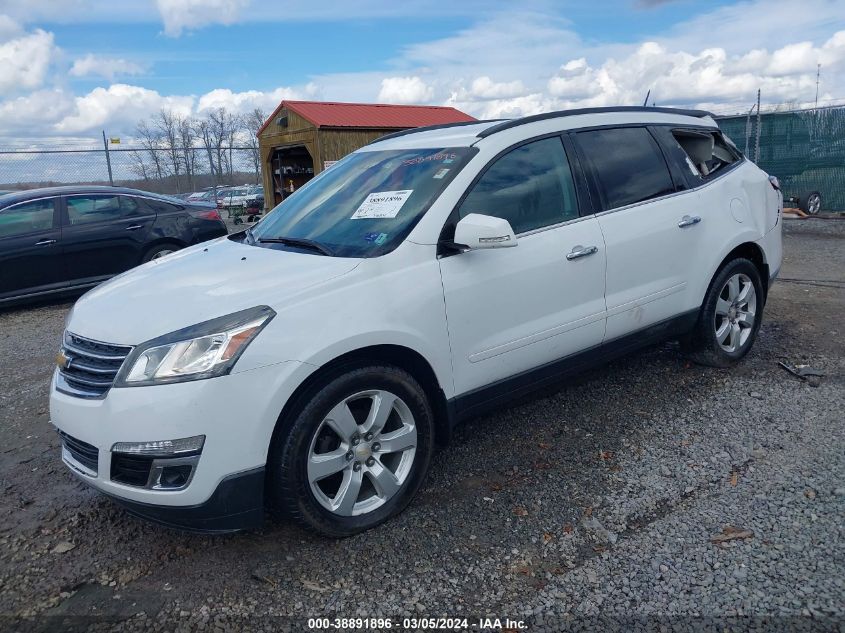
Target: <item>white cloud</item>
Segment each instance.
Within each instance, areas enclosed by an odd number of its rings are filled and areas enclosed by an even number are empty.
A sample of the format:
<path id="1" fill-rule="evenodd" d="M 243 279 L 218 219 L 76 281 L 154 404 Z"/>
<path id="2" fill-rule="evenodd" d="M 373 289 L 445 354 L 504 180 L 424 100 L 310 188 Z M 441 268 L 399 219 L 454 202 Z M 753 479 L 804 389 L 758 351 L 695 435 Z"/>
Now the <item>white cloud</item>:
<path id="1" fill-rule="evenodd" d="M 104 127 L 121 130 L 133 130 L 140 120 L 148 117 L 163 108 L 169 109 L 183 116 L 190 114 L 193 108 L 194 98 L 190 96 L 163 96 L 156 91 L 125 84 L 113 84 L 107 88 L 98 87 L 87 94 L 73 99 L 73 112 L 58 121 L 55 126 L 55 132 L 63 134 L 79 134 L 85 132 L 91 132 Z"/>
<path id="2" fill-rule="evenodd" d="M 122 75 L 137 75 L 142 74 L 147 70 L 144 66 L 140 64 L 120 58 L 113 58 L 89 54 L 81 58 L 75 60 L 69 72 L 70 76 L 81 77 L 86 77 L 97 76 L 113 80 L 115 76 Z"/>
<path id="3" fill-rule="evenodd" d="M 477 77 L 472 83 L 470 90 L 470 95 L 484 99 L 492 99 L 511 98 L 523 95 L 526 91 L 525 87 L 520 79 L 508 82 L 495 82 L 488 76 Z"/>
<path id="4" fill-rule="evenodd" d="M 0 102 L 0 136 L 16 138 L 37 138 L 54 132 L 54 122 L 59 121 L 73 113 L 73 101 L 71 95 L 60 90 L 39 90 L 26 95 Z"/>
<path id="5" fill-rule="evenodd" d="M 434 96 L 434 89 L 417 76 L 400 77 L 388 77 L 383 79 L 381 83 L 381 88 L 377 98 L 379 102 L 398 104 L 421 104 L 429 102 Z"/>
<path id="6" fill-rule="evenodd" d="M 215 89 L 201 96 L 198 101 L 196 111 L 200 113 L 209 110 L 223 107 L 230 111 L 238 113 L 246 113 L 258 108 L 268 112 L 274 109 L 284 99 L 298 100 L 309 99 L 316 87 L 312 84 L 308 84 L 301 89 L 296 89 L 288 87 L 280 87 L 271 91 L 259 91 L 253 90 L 241 92 L 234 92 L 228 89 Z"/>
<path id="7" fill-rule="evenodd" d="M 710 48 L 695 52 L 671 50 L 655 42 L 646 42 L 625 57 L 611 58 L 596 66 L 591 66 L 582 58 L 568 62 L 548 82 L 548 91 L 564 107 L 640 103 L 648 90 L 659 103 L 688 104 L 714 103 L 733 104 L 753 101 L 758 87 L 770 102 L 783 102 L 795 99 L 809 101 L 814 92 L 816 65 L 824 58 L 826 71 L 832 77 L 841 77 L 845 72 L 845 30 L 836 34 L 820 47 L 808 42 L 786 45 L 771 52 L 760 48 L 740 56 L 730 56 L 724 48 Z"/>
<path id="8" fill-rule="evenodd" d="M 54 46 L 52 33 L 38 29 L 31 33 L 23 34 L 0 44 L 0 91 L 11 92 L 16 92 L 38 88 L 43 84 L 56 50 Z"/>
<path id="9" fill-rule="evenodd" d="M 180 35 L 183 31 L 199 28 L 211 24 L 222 24 L 226 25 L 234 23 L 239 19 L 244 8 L 249 4 L 249 0 L 156 0 L 156 5 L 163 21 L 165 34 L 175 37 Z"/>
<path id="10" fill-rule="evenodd" d="M 316 75 L 307 84 L 238 92 L 223 86 L 200 95 L 165 95 L 143 87 L 124 84 L 107 85 L 80 96 L 44 87 L 64 85 L 60 78 L 51 77 L 50 68 L 58 54 L 51 52 L 45 62 L 33 64 L 38 55 L 15 55 L 16 64 L 0 64 L 0 86 L 14 74 L 13 91 L 22 88 L 24 79 L 30 82 L 31 95 L 0 97 L 0 135 L 18 134 L 24 137 L 97 133 L 104 126 L 110 133 L 130 135 L 139 119 L 148 118 L 164 106 L 199 115 L 217 106 L 244 113 L 258 106 L 268 112 L 284 98 L 449 104 L 482 118 L 511 117 L 570 107 L 641 103 L 648 89 L 658 105 L 694 105 L 721 110 L 747 108 L 761 87 L 764 102 L 813 102 L 817 64 L 822 64 L 821 100 L 845 97 L 845 29 L 833 34 L 836 16 L 845 13 L 845 0 L 807 0 L 800 11 L 784 0 L 753 0 L 728 7 L 715 8 L 670 29 L 663 36 L 645 37 L 634 43 L 583 41 L 567 21 L 550 15 L 549 4 L 544 12 L 522 9 L 482 13 L 485 17 L 448 37 L 408 44 L 395 58 L 381 61 L 382 70 Z M 243 9 L 247 0 L 157 0 L 171 35 L 212 21 L 251 20 L 258 3 Z M 40 52 L 52 46 L 52 36 L 42 31 L 25 32 L 13 21 L 0 21 L 0 33 L 7 31 L 6 44 L 0 36 L 0 49 L 41 34 Z M 434 0 L 412 0 L 385 10 L 374 0 L 362 0 L 364 15 L 395 11 L 403 15 L 420 11 Z M 328 10 L 322 5 L 312 8 L 303 0 L 291 0 L 289 20 Z M 341 17 L 350 12 L 334 0 L 326 0 Z M 273 16 L 284 14 L 275 4 L 266 11 Z M 111 66 L 115 75 L 125 71 L 125 66 Z M 104 66 L 91 63 L 90 73 Z M 36 66 L 25 74 L 20 66 Z M 91 4 L 102 0 L 74 0 Z"/>

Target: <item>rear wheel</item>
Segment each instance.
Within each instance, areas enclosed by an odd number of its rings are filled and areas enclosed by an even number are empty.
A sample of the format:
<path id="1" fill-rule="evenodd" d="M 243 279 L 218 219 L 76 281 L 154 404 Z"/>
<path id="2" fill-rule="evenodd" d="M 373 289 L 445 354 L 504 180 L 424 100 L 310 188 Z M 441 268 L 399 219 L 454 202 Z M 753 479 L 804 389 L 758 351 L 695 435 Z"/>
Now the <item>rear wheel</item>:
<path id="1" fill-rule="evenodd" d="M 172 243 L 165 243 L 154 246 L 145 253 L 142 261 L 145 263 L 154 260 L 159 259 L 174 252 L 181 249 L 179 245 Z"/>
<path id="2" fill-rule="evenodd" d="M 434 443 L 433 416 L 424 391 L 412 376 L 400 369 L 388 366 L 369 366 L 350 370 L 334 378 L 314 393 L 296 416 L 288 431 L 278 433 L 274 439 L 268 466 L 268 481 L 273 503 L 305 527 L 331 537 L 349 536 L 375 526 L 403 510 L 419 489 L 429 465 Z"/>
<path id="3" fill-rule="evenodd" d="M 821 194 L 817 191 L 813 191 L 803 194 L 799 198 L 799 208 L 803 211 L 811 215 L 816 215 L 821 211 L 822 203 L 822 199 Z"/>
<path id="4" fill-rule="evenodd" d="M 763 287 L 757 267 L 749 260 L 742 258 L 730 261 L 717 274 L 711 283 L 694 330 L 683 346 L 691 359 L 701 364 L 717 367 L 729 367 L 746 355 L 752 346 L 760 326 L 764 303 Z"/>

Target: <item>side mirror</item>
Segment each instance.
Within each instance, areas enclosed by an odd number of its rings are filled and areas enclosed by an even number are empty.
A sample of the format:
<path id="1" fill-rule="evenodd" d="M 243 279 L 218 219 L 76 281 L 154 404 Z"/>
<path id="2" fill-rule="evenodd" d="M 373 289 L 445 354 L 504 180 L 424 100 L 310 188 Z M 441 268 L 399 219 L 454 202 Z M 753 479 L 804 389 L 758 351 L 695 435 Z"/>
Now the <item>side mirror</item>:
<path id="1" fill-rule="evenodd" d="M 471 213 L 459 221 L 456 226 L 454 242 L 458 245 L 465 246 L 471 250 L 510 247 L 517 246 L 517 239 L 511 226 L 507 220 L 500 218 L 475 213 Z"/>

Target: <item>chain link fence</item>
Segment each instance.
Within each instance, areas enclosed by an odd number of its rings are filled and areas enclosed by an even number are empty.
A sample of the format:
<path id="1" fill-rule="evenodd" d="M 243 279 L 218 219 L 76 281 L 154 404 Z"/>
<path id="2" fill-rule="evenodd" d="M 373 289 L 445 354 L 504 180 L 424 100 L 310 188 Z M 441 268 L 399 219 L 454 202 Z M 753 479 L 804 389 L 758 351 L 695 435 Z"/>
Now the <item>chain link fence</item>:
<path id="1" fill-rule="evenodd" d="M 68 184 L 89 184 L 126 186 L 153 192 L 172 194 L 187 193 L 214 186 L 257 184 L 261 183 L 260 164 L 256 147 L 188 148 L 146 148 L 135 146 L 112 147 L 73 147 L 22 149 L 18 148 L 0 148 L 0 190 L 16 190 Z"/>
<path id="2" fill-rule="evenodd" d="M 845 212 L 845 106 L 837 106 L 781 111 L 746 114 L 716 118 L 720 127 L 746 155 L 768 173 L 779 178 L 785 196 L 805 200 L 814 192 L 821 195 L 821 210 L 825 212 Z"/>

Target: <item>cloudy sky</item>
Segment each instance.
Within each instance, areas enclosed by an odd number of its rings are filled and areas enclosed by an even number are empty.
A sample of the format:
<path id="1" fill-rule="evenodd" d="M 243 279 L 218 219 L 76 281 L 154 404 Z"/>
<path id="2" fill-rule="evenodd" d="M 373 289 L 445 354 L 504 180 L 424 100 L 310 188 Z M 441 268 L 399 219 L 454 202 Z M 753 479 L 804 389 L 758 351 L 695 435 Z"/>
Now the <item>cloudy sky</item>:
<path id="1" fill-rule="evenodd" d="M 164 107 L 186 114 L 221 106 L 244 112 L 257 106 L 270 111 L 282 98 L 453 105 L 478 117 L 506 117 L 571 107 L 642 103 L 648 89 L 657 105 L 695 105 L 721 112 L 747 110 L 760 87 L 765 103 L 814 102 L 817 64 L 821 64 L 820 102 L 845 102 L 845 0 L 673 0 L 552 1 L 548 0 L 457 0 L 349 1 L 335 0 L 0 0 L 0 145 L 92 138 L 105 128 L 108 135 L 130 136 L 138 121 Z"/>

